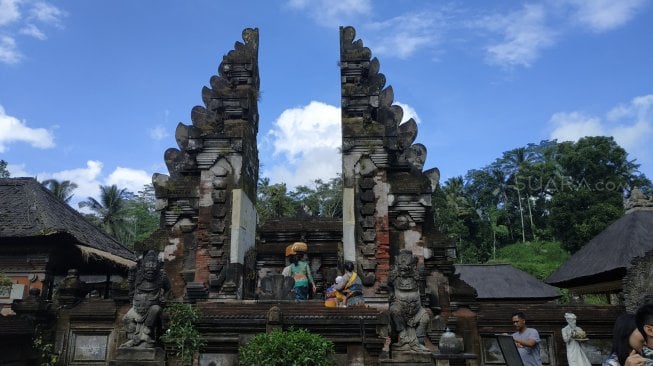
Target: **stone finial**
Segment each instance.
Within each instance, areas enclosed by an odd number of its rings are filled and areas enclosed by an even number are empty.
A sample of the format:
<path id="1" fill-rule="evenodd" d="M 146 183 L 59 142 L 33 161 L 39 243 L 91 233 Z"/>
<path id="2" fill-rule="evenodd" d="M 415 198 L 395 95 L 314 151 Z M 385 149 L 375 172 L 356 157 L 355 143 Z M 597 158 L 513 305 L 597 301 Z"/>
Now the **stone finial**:
<path id="1" fill-rule="evenodd" d="M 653 200 L 645 195 L 638 187 L 634 187 L 631 192 L 630 196 L 625 203 L 626 214 L 636 210 L 653 210 Z"/>

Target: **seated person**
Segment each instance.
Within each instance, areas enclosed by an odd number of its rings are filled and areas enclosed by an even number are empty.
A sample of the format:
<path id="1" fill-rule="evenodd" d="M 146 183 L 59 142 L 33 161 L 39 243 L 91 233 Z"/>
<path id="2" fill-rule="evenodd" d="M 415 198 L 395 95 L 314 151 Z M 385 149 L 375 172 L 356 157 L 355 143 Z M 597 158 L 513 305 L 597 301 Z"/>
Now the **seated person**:
<path id="1" fill-rule="evenodd" d="M 334 288 L 343 281 L 343 276 L 337 276 L 334 284 L 327 288 L 325 292 L 325 304 L 324 302 L 325 307 L 337 307 L 346 305 L 346 296 L 341 292 Z"/>
<path id="2" fill-rule="evenodd" d="M 355 265 L 350 261 L 346 261 L 344 267 L 345 271 L 342 282 L 335 285 L 335 289 L 344 293 L 347 299 L 347 306 L 358 306 L 365 307 L 365 301 L 362 290 L 363 289 L 362 282 L 354 270 Z"/>

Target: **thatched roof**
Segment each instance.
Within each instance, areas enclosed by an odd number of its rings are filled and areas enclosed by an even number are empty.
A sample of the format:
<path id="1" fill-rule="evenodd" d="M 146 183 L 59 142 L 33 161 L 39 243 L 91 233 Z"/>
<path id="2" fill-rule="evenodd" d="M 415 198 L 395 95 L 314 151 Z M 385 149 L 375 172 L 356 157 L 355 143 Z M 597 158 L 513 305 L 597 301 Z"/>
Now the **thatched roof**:
<path id="1" fill-rule="evenodd" d="M 552 286 L 546 284 L 529 274 L 518 269 L 509 264 L 473 265 L 475 264 L 455 264 L 456 274 L 460 274 L 460 279 L 476 289 L 479 300 L 552 300 L 560 297 L 561 295 L 558 289 Z"/>
<path id="2" fill-rule="evenodd" d="M 591 240 L 556 270 L 545 282 L 560 287 L 571 287 L 595 284 L 601 282 L 619 280 L 626 274 L 626 270 L 631 267 L 633 259 L 643 256 L 653 249 L 653 210 L 637 210 L 625 215 L 613 223 Z"/>
<path id="3" fill-rule="evenodd" d="M 102 257 L 112 262 L 128 266 L 134 264 L 135 256 L 131 251 L 86 220 L 81 214 L 56 197 L 52 193 L 33 178 L 5 178 L 0 180 L 0 244 L 7 241 L 2 239 L 11 238 L 29 238 L 44 237 L 57 234 L 66 234 L 74 238 L 75 243 L 84 255 L 92 255 Z"/>

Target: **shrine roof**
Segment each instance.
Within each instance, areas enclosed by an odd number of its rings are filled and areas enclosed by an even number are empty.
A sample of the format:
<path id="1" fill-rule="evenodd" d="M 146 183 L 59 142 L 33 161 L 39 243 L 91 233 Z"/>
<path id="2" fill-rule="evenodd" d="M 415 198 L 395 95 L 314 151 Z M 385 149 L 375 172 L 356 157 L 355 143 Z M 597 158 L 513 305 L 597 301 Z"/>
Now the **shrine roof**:
<path id="1" fill-rule="evenodd" d="M 509 264 L 455 264 L 456 274 L 460 274 L 460 279 L 476 289 L 477 293 L 477 298 L 481 300 L 514 299 L 531 299 L 552 300 L 561 296 L 558 289 L 543 282 L 531 275 L 514 267 Z"/>
<path id="2" fill-rule="evenodd" d="M 560 287 L 570 287 L 593 284 L 605 281 L 621 279 L 635 258 L 641 257 L 653 249 L 653 210 L 635 210 L 621 217 L 592 239 L 564 263 L 546 279 L 547 283 Z"/>
<path id="3" fill-rule="evenodd" d="M 53 195 L 50 191 L 33 178 L 1 178 L 0 183 L 0 240 L 6 238 L 24 238 L 45 237 L 57 234 L 65 234 L 72 236 L 81 250 L 102 256 L 110 260 L 124 264 L 135 259 L 135 255 L 128 249 L 85 219 L 82 215 L 67 204 Z"/>

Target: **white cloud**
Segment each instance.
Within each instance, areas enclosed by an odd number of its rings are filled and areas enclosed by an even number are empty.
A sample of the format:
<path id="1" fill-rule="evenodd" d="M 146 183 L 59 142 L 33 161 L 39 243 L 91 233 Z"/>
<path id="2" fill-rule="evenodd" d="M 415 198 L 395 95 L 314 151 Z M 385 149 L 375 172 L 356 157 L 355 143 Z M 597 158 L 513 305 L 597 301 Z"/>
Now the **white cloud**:
<path id="1" fill-rule="evenodd" d="M 20 30 L 20 33 L 26 35 L 33 37 L 40 40 L 45 40 L 48 38 L 47 37 L 38 27 L 33 24 L 28 24 Z"/>
<path id="2" fill-rule="evenodd" d="M 635 97 L 630 103 L 621 104 L 611 110 L 607 114 L 607 118 L 611 121 L 616 121 L 627 118 L 635 118 L 639 120 L 646 120 L 651 121 L 652 117 L 651 117 L 653 102 L 653 93 L 648 95 Z"/>
<path id="3" fill-rule="evenodd" d="M 526 4 L 519 10 L 503 15 L 497 14 L 485 17 L 471 23 L 473 27 L 487 30 L 500 35 L 501 39 L 496 40 L 485 47 L 487 60 L 491 64 L 506 67 L 522 66 L 529 67 L 537 60 L 545 49 L 553 47 L 558 40 L 573 30 L 571 26 L 579 24 L 596 32 L 604 32 L 613 30 L 627 23 L 636 16 L 639 10 L 648 5 L 647 0 L 625 0 L 621 1 L 605 0 L 563 0 L 555 2 L 544 2 L 540 4 Z"/>
<path id="4" fill-rule="evenodd" d="M 134 169 L 122 167 L 117 167 L 108 177 L 105 182 L 106 185 L 116 185 L 120 188 L 125 188 L 129 191 L 136 194 L 139 191 L 143 190 L 144 185 L 152 183 L 151 177 L 152 175 L 143 170 Z"/>
<path id="5" fill-rule="evenodd" d="M 307 106 L 288 109 L 282 112 L 282 113 L 275 122 L 275 126 L 270 133 L 274 138 L 275 154 L 284 153 L 293 160 L 299 155 L 316 148 L 326 147 L 331 148 L 336 148 L 340 146 L 341 142 L 340 108 L 316 101 L 311 101 Z"/>
<path id="6" fill-rule="evenodd" d="M 19 20 L 21 16 L 19 9 L 18 4 L 20 0 L 0 0 L 0 26 L 5 26 L 10 24 Z"/>
<path id="7" fill-rule="evenodd" d="M 169 135 L 168 131 L 163 126 L 159 125 L 157 125 L 157 126 L 149 130 L 148 133 L 150 138 L 156 141 L 160 141 L 168 137 Z"/>
<path id="8" fill-rule="evenodd" d="M 7 144 L 14 142 L 25 142 L 36 148 L 44 149 L 55 147 L 54 138 L 51 132 L 43 128 L 31 128 L 27 126 L 26 122 L 20 120 L 15 117 L 6 114 L 4 109 L 0 104 L 0 152 L 4 152 L 7 148 Z"/>
<path id="9" fill-rule="evenodd" d="M 66 12 L 46 2 L 35 2 L 29 11 L 29 19 L 37 20 L 45 24 L 61 27 L 62 25 L 62 20 L 67 14 Z"/>
<path id="10" fill-rule="evenodd" d="M 400 106 L 403 110 L 403 117 L 401 123 L 403 123 L 407 121 L 412 118 L 414 119 L 417 124 L 421 124 L 421 119 L 414 108 L 411 106 L 407 104 L 396 101 L 393 104 Z"/>
<path id="11" fill-rule="evenodd" d="M 291 0 L 286 3 L 288 7 L 296 10 L 305 11 L 309 17 L 316 21 L 320 25 L 328 27 L 336 27 L 345 24 L 349 24 L 354 17 L 361 15 L 367 15 L 371 13 L 372 6 L 370 0 L 341 0 L 337 1 L 325 0 Z"/>
<path id="12" fill-rule="evenodd" d="M 446 16 L 442 12 L 422 11 L 420 12 L 404 14 L 387 20 L 365 24 L 363 28 L 366 32 L 369 32 L 371 37 L 368 43 L 375 54 L 387 56 L 396 56 L 404 60 L 416 52 L 421 48 L 434 48 L 440 43 L 447 26 Z"/>
<path id="13" fill-rule="evenodd" d="M 554 114 L 551 118 L 550 122 L 554 127 L 550 137 L 561 141 L 575 141 L 586 136 L 599 136 L 606 135 L 606 131 L 603 127 L 599 118 L 589 116 L 581 112 L 560 112 Z"/>
<path id="14" fill-rule="evenodd" d="M 9 164 L 7 165 L 7 169 L 9 172 L 11 177 L 30 177 L 33 175 L 25 170 L 25 165 L 23 164 Z"/>
<path id="15" fill-rule="evenodd" d="M 21 61 L 22 55 L 17 48 L 14 38 L 4 35 L 0 37 L 0 62 L 8 64 L 15 64 Z"/>
<path id="16" fill-rule="evenodd" d="M 270 178 L 273 183 L 283 182 L 287 184 L 288 189 L 292 189 L 298 185 L 311 185 L 314 180 L 319 178 L 326 180 L 336 177 L 342 170 L 342 163 L 340 150 L 342 142 L 341 133 L 341 108 L 312 100 L 307 106 L 285 109 L 277 119 L 273 128 L 264 136 L 262 144 L 270 143 L 274 149 L 272 163 L 266 162 L 262 164 L 262 175 Z M 404 111 L 402 123 L 413 117 L 418 124 L 421 120 L 414 108 L 407 104 L 399 102 L 393 103 L 400 106 Z"/>
<path id="17" fill-rule="evenodd" d="M 553 45 L 556 35 L 554 31 L 546 25 L 547 13 L 544 5 L 526 5 L 521 9 L 507 15 L 495 15 L 487 17 L 473 24 L 477 27 L 501 34 L 502 40 L 486 47 L 487 57 L 489 63 L 501 66 L 523 66 L 528 67 L 539 57 L 542 50 Z"/>
<path id="18" fill-rule="evenodd" d="M 630 155 L 635 157 L 640 163 L 648 165 L 653 164 L 653 154 L 649 145 L 653 138 L 653 94 L 633 98 L 630 102 L 618 105 L 606 113 L 604 117 L 596 116 L 590 116 L 582 112 L 562 112 L 554 114 L 550 121 L 553 129 L 549 137 L 561 141 L 574 141 L 586 136 L 612 136 L 618 144 L 626 150 Z"/>
<path id="19" fill-rule="evenodd" d="M 653 94 L 642 96 L 638 96 L 628 103 L 622 104 L 614 108 L 607 113 L 607 121 L 617 125 L 613 128 L 612 133 L 618 143 L 629 151 L 631 150 L 635 151 L 644 148 L 648 148 L 653 137 Z"/>
<path id="20" fill-rule="evenodd" d="M 88 160 L 85 167 L 66 170 L 51 173 L 47 172 L 42 172 L 38 174 L 32 174 L 26 171 L 24 165 L 15 165 L 9 164 L 8 169 L 12 177 L 27 176 L 35 176 L 40 182 L 47 179 L 68 180 L 74 183 L 78 186 L 73 192 L 74 196 L 69 204 L 74 208 L 78 209 L 78 202 L 86 200 L 90 197 L 100 200 L 100 185 L 117 185 L 120 189 L 125 188 L 129 191 L 136 194 L 143 189 L 143 185 L 151 183 L 151 174 L 143 170 L 121 167 L 117 167 L 104 179 L 102 172 L 104 165 L 102 162 L 95 160 Z M 89 213 L 89 209 L 83 209 L 82 212 Z"/>
<path id="21" fill-rule="evenodd" d="M 575 8 L 575 16 L 578 22 L 596 32 L 603 32 L 615 29 L 623 25 L 632 19 L 640 9 L 647 5 L 646 0 L 621 0 L 617 1 L 611 0 L 594 0 L 590 1 L 584 0 L 570 0 L 571 6 Z"/>
<path id="22" fill-rule="evenodd" d="M 336 177 L 342 170 L 342 165 L 341 156 L 337 148 L 330 148 L 322 147 L 313 149 L 302 154 L 301 158 L 291 163 L 284 163 L 272 165 L 270 169 L 264 169 L 264 175 L 270 178 L 272 183 L 285 182 L 289 190 L 299 185 L 303 185 L 312 186 L 313 181 L 319 178 L 325 181 Z"/>
<path id="23" fill-rule="evenodd" d="M 99 161 L 89 160 L 84 168 L 79 168 L 50 173 L 39 173 L 37 177 L 40 182 L 47 179 L 68 180 L 74 183 L 78 186 L 73 192 L 74 196 L 71 204 L 75 208 L 77 207 L 76 202 L 92 197 L 98 198 L 100 192 L 99 187 L 101 185 L 100 176 L 103 167 L 103 163 Z M 72 202 L 75 202 L 74 206 Z"/>
<path id="24" fill-rule="evenodd" d="M 341 115 L 340 108 L 317 101 L 311 101 L 308 105 L 285 110 L 277 119 L 273 128 L 267 136 L 272 142 L 275 157 L 286 160 L 281 163 L 272 163 L 269 168 L 264 166 L 264 175 L 270 177 L 272 182 L 286 182 L 289 188 L 302 184 L 309 184 L 317 178 L 328 179 L 336 177 L 337 173 L 341 171 L 341 160 L 339 150 L 341 146 Z"/>
<path id="25" fill-rule="evenodd" d="M 42 26 L 53 26 L 59 28 L 63 28 L 63 18 L 67 17 L 67 12 L 59 8 L 44 1 L 0 0 L 0 30 L 2 30 L 2 34 L 0 34 L 0 62 L 7 64 L 17 64 L 24 58 L 18 47 L 16 39 L 21 35 L 32 37 L 41 40 L 48 39 Z M 22 16 L 22 11 L 26 11 L 27 17 Z"/>

